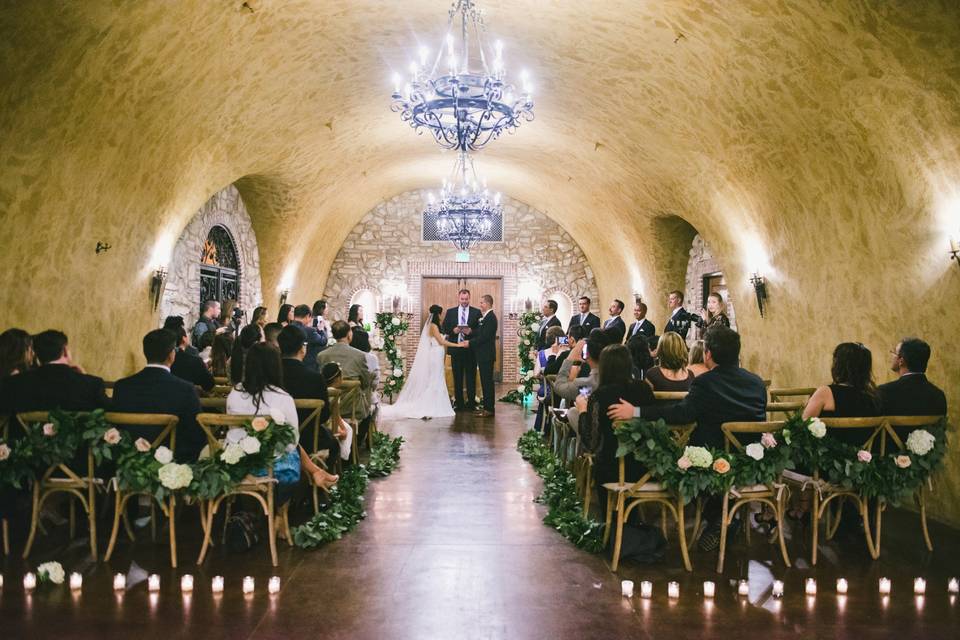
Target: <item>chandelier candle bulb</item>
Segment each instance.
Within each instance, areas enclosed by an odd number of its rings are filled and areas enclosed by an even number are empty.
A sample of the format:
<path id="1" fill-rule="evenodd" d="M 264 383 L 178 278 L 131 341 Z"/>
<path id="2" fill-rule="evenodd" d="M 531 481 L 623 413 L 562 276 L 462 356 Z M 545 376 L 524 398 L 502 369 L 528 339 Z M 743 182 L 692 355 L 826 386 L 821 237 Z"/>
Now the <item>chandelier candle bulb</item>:
<path id="1" fill-rule="evenodd" d="M 81 589 L 83 580 L 81 573 L 74 572 L 70 574 L 69 583 L 70 589 L 75 591 Z"/>
<path id="2" fill-rule="evenodd" d="M 272 595 L 279 594 L 281 582 L 279 576 L 273 576 L 269 579 L 268 586 L 268 593 Z"/>
<path id="3" fill-rule="evenodd" d="M 952 594 L 956 594 L 960 593 L 960 580 L 957 578 L 951 578 L 948 582 L 948 588 L 947 586 L 948 593 Z"/>
<path id="4" fill-rule="evenodd" d="M 668 597 L 674 599 L 679 598 L 680 594 L 679 586 L 678 582 L 668 582 Z"/>
<path id="5" fill-rule="evenodd" d="M 160 589 L 160 576 L 156 574 L 150 574 L 148 577 L 148 591 L 152 593 L 157 593 Z"/>
<path id="6" fill-rule="evenodd" d="M 243 594 L 251 594 L 254 592 L 255 584 L 254 578 L 250 576 L 243 577 L 242 588 Z"/>
<path id="7" fill-rule="evenodd" d="M 628 598 L 632 597 L 634 593 L 634 582 L 630 580 L 622 580 L 621 585 L 622 596 Z"/>
<path id="8" fill-rule="evenodd" d="M 815 578 L 808 578 L 805 582 L 805 593 L 812 596 L 817 594 L 817 586 Z"/>
<path id="9" fill-rule="evenodd" d="M 642 581 L 640 586 L 641 588 L 641 598 L 652 598 L 653 583 L 649 581 Z"/>
<path id="10" fill-rule="evenodd" d="M 125 590 L 126 586 L 126 578 L 125 574 L 118 573 L 114 575 L 113 582 L 113 589 L 116 591 L 120 591 Z"/>
<path id="11" fill-rule="evenodd" d="M 211 589 L 214 594 L 222 594 L 224 590 L 224 580 L 223 576 L 213 576 L 211 584 Z"/>
<path id="12" fill-rule="evenodd" d="M 916 577 L 914 581 L 914 593 L 917 595 L 924 595 L 926 590 L 926 580 L 920 577 Z"/>
<path id="13" fill-rule="evenodd" d="M 741 596 L 749 596 L 749 582 L 746 580 L 740 580 L 738 584 L 738 594 Z"/>
<path id="14" fill-rule="evenodd" d="M 37 579 L 35 574 L 31 572 L 27 572 L 23 578 L 23 586 L 25 591 L 31 591 L 35 588 L 37 583 Z"/>
<path id="15" fill-rule="evenodd" d="M 784 593 L 784 585 L 783 581 L 779 580 L 774 580 L 772 587 L 772 593 L 773 597 L 778 598 L 782 598 Z"/>
<path id="16" fill-rule="evenodd" d="M 836 584 L 836 590 L 837 594 L 843 595 L 847 595 L 849 585 L 847 580 L 843 578 L 838 578 Z"/>
<path id="17" fill-rule="evenodd" d="M 883 577 L 879 579 L 878 587 L 880 595 L 889 595 L 892 587 L 890 579 Z"/>
<path id="18" fill-rule="evenodd" d="M 184 593 L 192 593 L 194 586 L 194 577 L 190 574 L 186 574 L 181 577 L 181 591 Z"/>
<path id="19" fill-rule="evenodd" d="M 703 586 L 703 592 L 705 598 L 713 598 L 715 595 L 715 583 L 712 581 L 704 581 Z"/>

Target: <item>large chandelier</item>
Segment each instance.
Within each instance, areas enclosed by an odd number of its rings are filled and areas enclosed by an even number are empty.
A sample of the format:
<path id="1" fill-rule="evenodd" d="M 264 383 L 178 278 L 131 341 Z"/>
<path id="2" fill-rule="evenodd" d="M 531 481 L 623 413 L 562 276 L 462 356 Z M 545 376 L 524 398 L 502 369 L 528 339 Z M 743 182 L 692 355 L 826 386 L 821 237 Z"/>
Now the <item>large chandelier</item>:
<path id="1" fill-rule="evenodd" d="M 400 74 L 395 74 L 391 110 L 396 112 L 416 130 L 427 129 L 444 149 L 479 150 L 506 131 L 512 132 L 525 120 L 533 120 L 532 87 L 525 71 L 521 75 L 521 92 L 506 81 L 501 42 L 497 42 L 492 52 L 485 46 L 483 16 L 472 0 L 455 0 L 450 9 L 445 44 L 440 46 L 429 67 L 430 51 L 425 46 L 420 49 L 417 61 L 409 62 L 410 80 L 403 86 Z"/>
<path id="2" fill-rule="evenodd" d="M 444 181 L 439 198 L 435 198 L 432 193 L 428 193 L 428 202 L 425 212 L 428 216 L 436 216 L 438 235 L 442 240 L 451 241 L 459 251 L 468 251 L 472 245 L 489 237 L 495 221 L 502 219 L 503 209 L 499 192 L 492 196 L 486 186 L 478 182 L 472 159 L 466 152 L 460 151 L 450 179 Z"/>

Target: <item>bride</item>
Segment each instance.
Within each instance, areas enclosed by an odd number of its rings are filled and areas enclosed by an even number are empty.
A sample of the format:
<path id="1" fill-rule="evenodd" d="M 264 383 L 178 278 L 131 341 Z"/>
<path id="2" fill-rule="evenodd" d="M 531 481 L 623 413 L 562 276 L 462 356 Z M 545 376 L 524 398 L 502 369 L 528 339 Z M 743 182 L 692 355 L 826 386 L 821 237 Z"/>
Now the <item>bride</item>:
<path id="1" fill-rule="evenodd" d="M 454 416 L 445 380 L 445 347 L 457 348 L 469 346 L 465 343 L 453 343 L 446 340 L 441 333 L 439 315 L 443 309 L 438 305 L 432 305 L 429 310 L 430 316 L 423 329 L 413 364 L 409 376 L 396 401 L 391 405 L 382 405 L 380 411 L 385 417 L 402 418 L 420 418 L 425 419 Z"/>

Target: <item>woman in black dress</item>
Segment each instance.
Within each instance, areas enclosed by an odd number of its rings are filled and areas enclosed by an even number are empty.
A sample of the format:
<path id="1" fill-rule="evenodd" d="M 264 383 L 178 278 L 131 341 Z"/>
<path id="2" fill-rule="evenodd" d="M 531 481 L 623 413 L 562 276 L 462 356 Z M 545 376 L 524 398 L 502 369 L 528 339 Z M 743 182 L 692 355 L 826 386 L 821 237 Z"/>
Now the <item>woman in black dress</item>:
<path id="1" fill-rule="evenodd" d="M 363 307 L 358 304 L 353 304 L 349 309 L 347 321 L 351 328 L 352 332 L 352 338 L 350 346 L 358 349 L 361 351 L 369 353 L 372 349 L 369 340 L 369 335 L 363 325 Z"/>
<path id="2" fill-rule="evenodd" d="M 818 387 L 807 403 L 803 413 L 803 418 L 820 417 L 872 417 L 881 415 L 879 395 L 872 376 L 872 355 L 869 349 L 860 343 L 840 343 L 834 350 L 831 370 L 832 378 L 831 384 Z M 869 435 L 870 429 L 838 429 L 832 435 L 845 442 L 860 446 Z"/>
<path id="3" fill-rule="evenodd" d="M 726 313 L 726 306 L 721 295 L 718 291 L 709 294 L 707 299 L 706 308 L 700 310 L 701 318 L 695 320 L 700 329 L 704 332 L 711 327 L 719 324 L 729 328 L 730 326 L 730 320 Z"/>

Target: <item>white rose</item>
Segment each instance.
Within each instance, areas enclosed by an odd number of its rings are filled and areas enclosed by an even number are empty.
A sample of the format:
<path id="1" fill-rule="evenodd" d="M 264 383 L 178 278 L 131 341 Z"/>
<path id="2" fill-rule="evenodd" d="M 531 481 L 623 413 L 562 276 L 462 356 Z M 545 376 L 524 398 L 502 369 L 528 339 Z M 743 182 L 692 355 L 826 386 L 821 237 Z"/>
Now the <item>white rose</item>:
<path id="1" fill-rule="evenodd" d="M 398 358 L 403 358 L 403 354 L 402 350 L 398 349 L 397 348 L 396 354 Z"/>
<path id="2" fill-rule="evenodd" d="M 916 455 L 921 456 L 925 455 L 933 448 L 935 441 L 935 437 L 927 431 L 922 429 L 918 429 L 910 433 L 906 442 L 907 449 Z"/>
<path id="3" fill-rule="evenodd" d="M 173 457 L 172 451 L 168 448 L 164 446 L 159 446 L 154 454 L 154 458 L 159 462 L 164 465 L 168 464 L 172 461 Z"/>
<path id="4" fill-rule="evenodd" d="M 528 346 L 532 343 L 531 342 L 529 339 L 525 339 L 524 341 L 524 345 L 527 346 Z"/>
<path id="5" fill-rule="evenodd" d="M 818 418 L 813 418 L 808 426 L 808 429 L 814 437 L 819 438 L 823 438 L 826 434 L 827 429 L 825 424 Z"/>
<path id="6" fill-rule="evenodd" d="M 525 386 L 523 385 L 518 385 L 517 390 L 519 393 L 524 394 L 525 392 Z"/>
<path id="7" fill-rule="evenodd" d="M 11 449 L 8 445 L 4 443 L 0 443 L 0 462 L 8 459 L 11 453 Z"/>
<path id="8" fill-rule="evenodd" d="M 37 571 L 40 576 L 43 576 L 55 584 L 63 584 L 65 577 L 65 573 L 62 565 L 58 562 L 46 562 L 38 566 Z"/>
<path id="9" fill-rule="evenodd" d="M 161 484 L 165 487 L 171 490 L 175 490 L 187 487 L 193 481 L 193 472 L 189 465 L 183 464 L 169 463 L 160 468 L 158 474 Z"/>
<path id="10" fill-rule="evenodd" d="M 282 411 L 276 409 L 272 409 L 270 413 L 271 419 L 278 425 L 282 425 L 287 423 L 286 418 Z"/>
<path id="11" fill-rule="evenodd" d="M 764 446 L 760 443 L 752 443 L 747 445 L 745 452 L 746 452 L 746 455 L 758 461 L 764 459 Z"/>
<path id="12" fill-rule="evenodd" d="M 247 436 L 247 431 L 243 428 L 236 427 L 229 429 L 226 435 L 226 444 L 234 444 L 238 443 Z"/>
<path id="13" fill-rule="evenodd" d="M 393 373 L 394 377 L 399 377 L 403 375 L 403 371 L 399 368 L 395 368 L 394 370 L 393 368 Z"/>
<path id="14" fill-rule="evenodd" d="M 399 318 L 394 317 L 391 321 L 391 324 L 394 326 L 400 326 L 401 322 Z"/>
<path id="15" fill-rule="evenodd" d="M 239 444 L 229 443 L 221 453 L 221 459 L 227 464 L 234 465 L 244 456 L 244 452 L 242 448 Z"/>
<path id="16" fill-rule="evenodd" d="M 243 449 L 244 453 L 249 455 L 257 453 L 260 451 L 261 443 L 256 437 L 248 436 L 239 441 L 239 446 Z"/>

